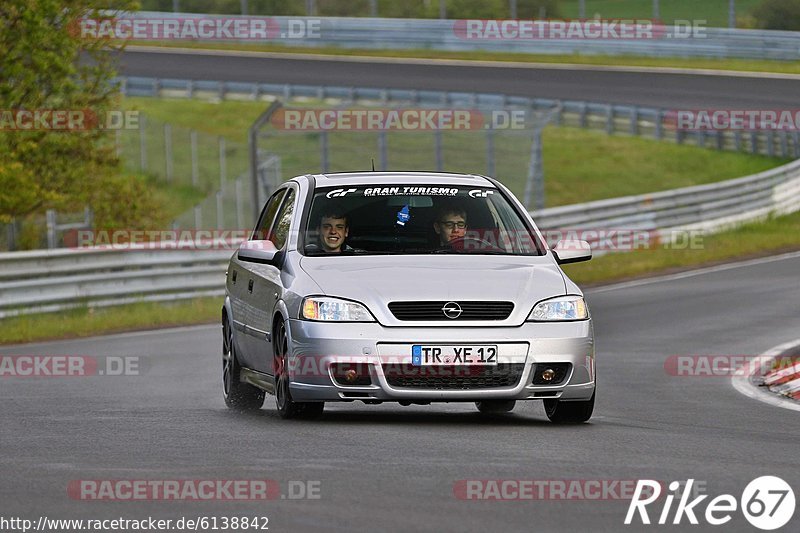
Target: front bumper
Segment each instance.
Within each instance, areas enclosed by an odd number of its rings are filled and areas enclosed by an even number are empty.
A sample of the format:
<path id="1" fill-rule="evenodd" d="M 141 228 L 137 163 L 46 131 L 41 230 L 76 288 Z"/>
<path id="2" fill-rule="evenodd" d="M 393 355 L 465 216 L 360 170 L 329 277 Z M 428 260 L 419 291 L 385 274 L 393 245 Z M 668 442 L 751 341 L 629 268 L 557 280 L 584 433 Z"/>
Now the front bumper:
<path id="1" fill-rule="evenodd" d="M 593 333 L 591 320 L 572 322 L 535 323 L 527 322 L 518 327 L 385 327 L 376 323 L 332 323 L 312 322 L 294 319 L 288 322 L 291 353 L 288 362 L 291 379 L 290 388 L 293 399 L 300 401 L 345 401 L 349 400 L 429 402 L 438 401 L 472 401 L 496 399 L 515 400 L 550 399 L 573 400 L 589 400 L 595 390 L 595 371 Z M 522 376 L 511 385 L 476 389 L 443 390 L 432 388 L 409 388 L 391 385 L 384 370 L 387 364 L 402 365 L 411 363 L 411 344 L 497 344 L 499 353 L 498 364 L 519 365 Z M 371 376 L 371 385 L 343 385 L 332 379 L 330 363 L 359 363 L 367 367 Z M 540 363 L 571 363 L 571 371 L 560 385 L 534 385 L 532 371 Z"/>

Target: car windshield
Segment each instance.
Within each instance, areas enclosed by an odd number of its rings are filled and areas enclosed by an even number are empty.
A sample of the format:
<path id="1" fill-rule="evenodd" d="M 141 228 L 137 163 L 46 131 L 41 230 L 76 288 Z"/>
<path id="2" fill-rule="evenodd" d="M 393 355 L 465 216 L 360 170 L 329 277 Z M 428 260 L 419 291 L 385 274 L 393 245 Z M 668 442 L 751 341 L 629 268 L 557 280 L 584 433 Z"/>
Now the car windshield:
<path id="1" fill-rule="evenodd" d="M 301 249 L 306 255 L 453 254 L 512 255 L 543 255 L 543 246 L 498 188 L 488 187 L 467 187 L 456 185 L 391 185 L 354 186 L 316 189 L 301 241 Z"/>

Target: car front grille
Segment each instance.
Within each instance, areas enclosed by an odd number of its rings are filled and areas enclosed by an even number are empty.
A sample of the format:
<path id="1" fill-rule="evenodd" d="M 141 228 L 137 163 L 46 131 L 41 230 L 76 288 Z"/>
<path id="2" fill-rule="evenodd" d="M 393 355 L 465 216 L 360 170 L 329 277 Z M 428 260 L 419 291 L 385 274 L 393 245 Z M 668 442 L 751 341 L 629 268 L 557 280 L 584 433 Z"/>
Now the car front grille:
<path id="1" fill-rule="evenodd" d="M 408 364 L 383 364 L 383 370 L 389 385 L 396 388 L 403 388 L 437 390 L 468 390 L 498 388 L 508 388 L 516 386 L 519 382 L 523 373 L 525 364 L 505 363 L 494 366 L 438 366 L 415 366 Z"/>
<path id="2" fill-rule="evenodd" d="M 448 321 L 452 322 L 463 321 L 498 321 L 508 319 L 514 307 L 513 302 L 490 301 L 407 301 L 405 302 L 392 302 L 388 304 L 389 309 L 398 320 L 407 321 Z M 444 311 L 446 307 L 450 308 L 458 307 L 461 311 L 456 318 L 450 318 L 456 313 L 451 313 L 449 318 Z M 456 304 L 456 306 L 447 306 L 447 304 Z"/>

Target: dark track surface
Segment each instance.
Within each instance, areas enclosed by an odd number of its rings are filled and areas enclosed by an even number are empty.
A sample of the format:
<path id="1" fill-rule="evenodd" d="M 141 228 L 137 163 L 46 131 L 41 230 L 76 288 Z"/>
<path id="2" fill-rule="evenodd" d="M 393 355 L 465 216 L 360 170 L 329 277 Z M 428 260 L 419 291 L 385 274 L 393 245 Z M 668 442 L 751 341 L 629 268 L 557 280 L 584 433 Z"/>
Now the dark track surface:
<path id="1" fill-rule="evenodd" d="M 221 396 L 220 331 L 212 326 L 1 348 L 1 354 L 139 355 L 147 357 L 151 366 L 143 376 L 46 379 L 4 379 L 0 385 L 0 448 L 0 498 L 3 516 L 82 518 L 268 515 L 272 531 L 636 531 L 648 528 L 622 526 L 627 504 L 621 501 L 497 502 L 460 501 L 453 496 L 453 482 L 464 479 L 615 479 L 702 480 L 711 496 L 729 492 L 738 498 L 747 483 L 758 476 L 775 474 L 800 489 L 800 459 L 796 452 L 800 421 L 796 412 L 770 406 L 737 393 L 728 378 L 672 377 L 664 371 L 665 358 L 675 354 L 756 354 L 798 336 L 797 303 L 800 299 L 800 256 L 775 261 L 629 287 L 590 290 L 586 295 L 595 319 L 599 383 L 598 405 L 591 423 L 577 427 L 551 426 L 538 403 L 521 403 L 511 415 L 486 420 L 469 403 L 416 406 L 344 404 L 331 406 L 320 421 L 283 421 L 278 419 L 271 396 L 258 414 L 244 415 L 226 410 Z M 68 499 L 65 489 L 73 479 L 185 479 L 275 479 L 285 492 L 288 480 L 321 480 L 321 500 L 244 503 L 216 502 L 84 502 Z M 729 524 L 721 528 L 695 527 L 691 530 L 755 531 L 738 511 Z M 785 530 L 796 531 L 797 517 Z"/>
<path id="2" fill-rule="evenodd" d="M 169 78 L 325 85 L 428 89 L 502 93 L 535 97 L 620 103 L 667 108 L 796 108 L 800 87 L 800 80 L 731 77 L 727 76 L 550 69 L 546 68 L 501 68 L 474 66 L 454 66 L 350 61 L 287 59 L 199 54 L 160 53 L 128 51 L 121 58 L 121 73 L 125 75 Z"/>

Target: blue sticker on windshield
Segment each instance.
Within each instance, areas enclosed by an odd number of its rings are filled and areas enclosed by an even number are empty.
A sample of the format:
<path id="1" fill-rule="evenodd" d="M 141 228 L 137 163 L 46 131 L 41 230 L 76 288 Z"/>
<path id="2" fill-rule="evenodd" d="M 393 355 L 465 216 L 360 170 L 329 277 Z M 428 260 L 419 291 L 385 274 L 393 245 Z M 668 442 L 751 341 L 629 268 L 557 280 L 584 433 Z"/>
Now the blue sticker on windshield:
<path id="1" fill-rule="evenodd" d="M 405 205 L 397 214 L 397 224 L 403 226 L 409 221 L 411 217 L 409 211 L 408 205 Z"/>

